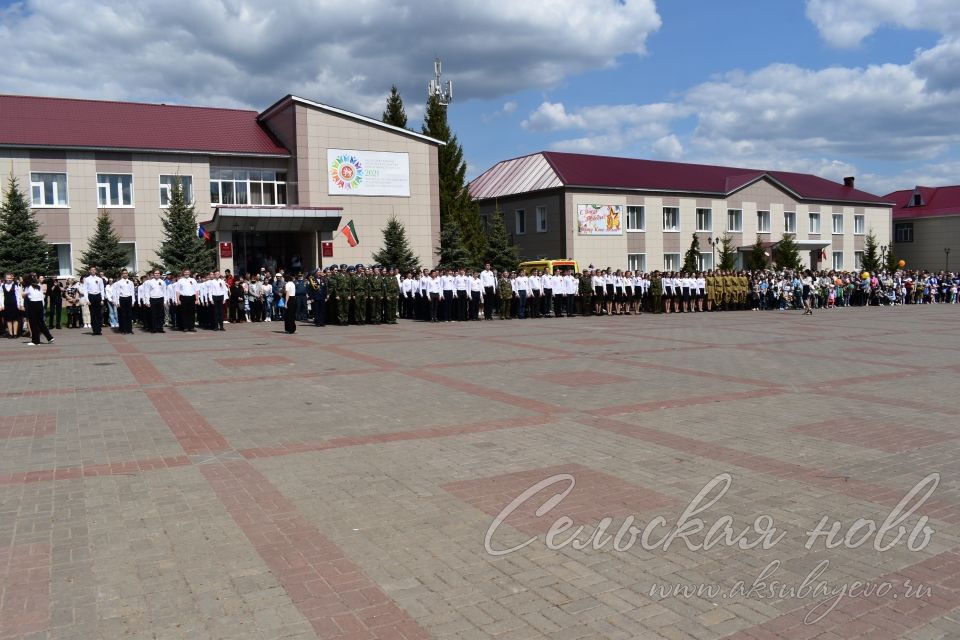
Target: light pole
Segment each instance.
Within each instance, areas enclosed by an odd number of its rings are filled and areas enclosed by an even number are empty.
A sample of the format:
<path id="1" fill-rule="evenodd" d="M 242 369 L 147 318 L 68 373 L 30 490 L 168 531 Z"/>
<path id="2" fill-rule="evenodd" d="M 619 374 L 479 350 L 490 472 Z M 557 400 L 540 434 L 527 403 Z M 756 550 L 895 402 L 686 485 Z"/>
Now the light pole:
<path id="1" fill-rule="evenodd" d="M 944 248 L 945 258 L 945 272 L 949 272 L 949 255 L 951 250 L 949 247 L 945 247 L 947 248 Z"/>
<path id="2" fill-rule="evenodd" d="M 715 242 L 712 236 L 708 236 L 708 243 L 712 249 L 712 270 L 716 270 L 716 260 L 715 255 L 716 251 Z"/>

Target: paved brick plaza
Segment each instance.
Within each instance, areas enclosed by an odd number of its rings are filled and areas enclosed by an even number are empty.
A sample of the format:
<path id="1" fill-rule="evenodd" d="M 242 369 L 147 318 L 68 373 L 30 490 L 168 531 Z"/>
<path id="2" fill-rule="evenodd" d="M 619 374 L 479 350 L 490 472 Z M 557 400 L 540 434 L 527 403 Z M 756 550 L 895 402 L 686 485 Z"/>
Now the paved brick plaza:
<path id="1" fill-rule="evenodd" d="M 956 638 L 960 633 L 960 406 L 957 401 L 960 312 L 953 306 L 840 310 L 805 318 L 796 313 L 737 313 L 339 328 L 302 326 L 295 336 L 282 335 L 280 323 L 229 327 L 226 334 L 104 336 L 61 330 L 54 345 L 29 348 L 4 340 L 0 419 L 0 638 L 316 638 L 626 638 Z M 741 549 L 723 542 L 702 550 L 703 533 L 660 544 L 702 487 L 724 472 L 733 478 L 726 495 L 700 515 L 706 530 L 727 514 L 737 535 L 765 514 L 785 537 L 769 548 Z M 756 581 L 777 581 L 796 590 L 824 559 L 830 565 L 811 581 L 851 587 L 857 581 L 888 585 L 882 596 L 852 592 L 818 621 L 814 597 L 779 597 Z M 935 471 L 940 485 L 903 524 L 907 532 L 895 546 L 896 527 L 877 543 L 893 547 L 878 553 L 866 522 L 849 531 L 859 517 L 880 525 L 912 487 Z M 613 521 L 594 546 L 548 548 L 546 532 L 561 515 L 584 527 L 584 542 L 604 517 Z M 490 535 L 494 552 L 534 541 L 507 555 L 488 554 L 483 543 L 496 515 L 527 489 L 556 476 L 558 480 L 521 504 Z M 842 523 L 838 549 L 804 542 L 823 516 Z M 631 515 L 638 530 L 660 515 L 666 521 L 648 540 L 609 539 Z M 725 591 L 690 597 L 651 589 L 714 584 Z M 935 532 L 906 542 L 922 514 Z M 535 510 L 570 485 L 571 492 L 540 516 Z"/>

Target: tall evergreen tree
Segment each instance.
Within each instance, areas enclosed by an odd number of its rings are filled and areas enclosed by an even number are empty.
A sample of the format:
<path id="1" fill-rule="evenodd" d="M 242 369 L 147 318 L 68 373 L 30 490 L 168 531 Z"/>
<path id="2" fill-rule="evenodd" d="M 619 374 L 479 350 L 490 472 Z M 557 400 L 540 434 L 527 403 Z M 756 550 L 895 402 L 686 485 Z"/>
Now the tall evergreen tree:
<path id="1" fill-rule="evenodd" d="M 719 261 L 718 268 L 727 271 L 732 270 L 736 267 L 737 251 L 732 247 L 733 239 L 728 233 L 724 233 L 720 238 Z"/>
<path id="2" fill-rule="evenodd" d="M 796 271 L 800 269 L 802 264 L 797 243 L 793 234 L 784 233 L 777 246 L 777 252 L 776 263 L 782 268 Z"/>
<path id="3" fill-rule="evenodd" d="M 419 260 L 409 245 L 404 225 L 396 216 L 392 216 L 383 230 L 383 248 L 372 256 L 374 261 L 388 268 L 396 268 L 403 274 L 418 269 L 420 265 Z"/>
<path id="4" fill-rule="evenodd" d="M 694 233 L 693 238 L 690 242 L 690 247 L 684 255 L 683 258 L 683 270 L 687 273 L 693 273 L 700 270 L 700 238 L 698 238 L 696 233 Z"/>
<path id="5" fill-rule="evenodd" d="M 157 253 L 159 263 L 153 263 L 153 267 L 175 272 L 188 269 L 195 273 L 207 272 L 213 269 L 215 262 L 213 249 L 207 246 L 205 240 L 198 237 L 198 228 L 194 206 L 186 200 L 181 181 L 177 179 L 170 190 L 168 207 L 165 213 L 161 213 L 161 221 L 163 232 L 163 239 Z"/>
<path id="6" fill-rule="evenodd" d="M 872 273 L 879 271 L 882 266 L 879 254 L 879 250 L 876 235 L 871 228 L 865 238 L 864 251 L 861 266 L 860 268 L 864 271 Z"/>
<path id="7" fill-rule="evenodd" d="M 126 250 L 120 246 L 119 237 L 114 229 L 111 217 L 106 211 L 101 210 L 98 215 L 96 227 L 94 234 L 89 240 L 87 250 L 82 253 L 80 276 L 86 275 L 91 266 L 96 266 L 104 277 L 115 278 L 119 277 L 121 270 L 127 266 L 128 256 Z"/>
<path id="8" fill-rule="evenodd" d="M 441 229 L 450 220 L 455 221 L 459 228 L 458 236 L 461 244 L 470 254 L 470 260 L 475 263 L 481 261 L 486 242 L 479 216 L 479 209 L 471 200 L 466 182 L 466 164 L 463 157 L 463 150 L 456 136 L 449 127 L 447 116 L 447 108 L 438 101 L 435 96 L 429 96 L 422 131 L 426 135 L 445 142 L 438 150 L 439 196 Z M 454 237 L 448 233 L 447 238 Z"/>
<path id="9" fill-rule="evenodd" d="M 493 213 L 493 221 L 488 233 L 487 247 L 483 256 L 483 263 L 490 263 L 492 267 L 498 271 L 513 271 L 519 268 L 519 260 L 517 247 L 513 244 L 507 231 L 503 212 L 498 207 Z"/>
<path id="10" fill-rule="evenodd" d="M 396 85 L 392 85 L 390 94 L 387 99 L 386 108 L 382 115 L 382 121 L 387 124 L 403 128 L 407 128 L 407 118 L 401 96 Z"/>
<path id="11" fill-rule="evenodd" d="M 465 269 L 473 266 L 473 259 L 466 250 L 463 244 L 459 225 L 456 220 L 450 220 L 441 227 L 440 240 L 440 246 L 435 250 L 438 258 L 438 269 Z"/>
<path id="12" fill-rule="evenodd" d="M 768 265 L 768 259 L 765 248 L 763 246 L 760 236 L 758 235 L 755 243 L 749 255 L 748 262 L 749 269 L 757 271 L 766 269 Z"/>
<path id="13" fill-rule="evenodd" d="M 34 273 L 41 275 L 51 275 L 56 272 L 57 260 L 55 248 L 46 241 L 39 228 L 39 223 L 30 207 L 26 196 L 20 189 L 18 180 L 11 174 L 0 207 L 0 273 L 10 272 L 19 275 Z"/>
<path id="14" fill-rule="evenodd" d="M 885 265 L 886 269 L 889 273 L 893 273 L 899 269 L 899 258 L 895 254 L 894 249 L 894 245 L 891 243 L 886 254 L 886 263 Z"/>

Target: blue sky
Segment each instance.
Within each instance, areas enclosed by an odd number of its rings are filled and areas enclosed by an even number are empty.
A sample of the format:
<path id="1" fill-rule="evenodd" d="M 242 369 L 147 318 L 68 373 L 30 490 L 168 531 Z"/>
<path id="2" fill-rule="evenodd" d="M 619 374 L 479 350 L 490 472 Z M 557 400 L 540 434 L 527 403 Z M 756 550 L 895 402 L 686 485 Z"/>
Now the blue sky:
<path id="1" fill-rule="evenodd" d="M 349 6 L 333 0 L 116 0 L 106 4 L 92 0 L 0 0 L 0 58 L 6 62 L 0 92 L 262 108 L 288 92 L 378 117 L 391 82 L 399 85 L 414 127 L 418 127 L 434 55 L 444 60 L 444 78 L 454 80 L 456 95 L 448 116 L 465 149 L 471 177 L 503 158 L 549 149 L 804 171 L 835 179 L 856 174 L 859 187 L 881 193 L 918 184 L 960 184 L 960 133 L 954 114 L 960 112 L 960 2 L 949 0 L 549 0 L 525 4 L 514 1 L 366 0 Z"/>

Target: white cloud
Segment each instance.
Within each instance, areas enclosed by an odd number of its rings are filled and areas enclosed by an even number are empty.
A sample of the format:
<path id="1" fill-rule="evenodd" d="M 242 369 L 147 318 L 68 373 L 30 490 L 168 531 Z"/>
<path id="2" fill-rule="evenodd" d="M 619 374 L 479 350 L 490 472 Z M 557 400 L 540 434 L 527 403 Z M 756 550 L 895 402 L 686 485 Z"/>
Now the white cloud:
<path id="1" fill-rule="evenodd" d="M 585 128 L 586 122 L 581 116 L 567 113 L 563 103 L 544 102 L 521 123 L 522 128 L 536 132 L 551 132 L 579 128 Z"/>
<path id="2" fill-rule="evenodd" d="M 670 134 L 659 139 L 650 146 L 654 156 L 660 158 L 668 160 L 679 160 L 683 154 L 683 147 L 676 135 Z"/>
<path id="3" fill-rule="evenodd" d="M 517 108 L 519 104 L 515 101 L 507 101 L 502 107 L 501 112 L 505 114 L 512 114 Z"/>
<path id="4" fill-rule="evenodd" d="M 911 29 L 922 29 L 949 34 L 960 34 L 960 4 L 954 0 L 807 0 L 806 13 L 828 43 L 834 46 L 847 48 L 859 45 L 861 41 L 879 28 L 887 25 Z"/>
<path id="5" fill-rule="evenodd" d="M 614 65 L 620 56 L 645 53 L 645 39 L 661 25 L 653 0 L 551 0 L 547 3 L 520 3 L 513 0 L 491 0 L 487 2 L 428 0 L 402 4 L 385 0 L 360 0 L 347 7 L 333 0 L 193 0 L 28 0 L 0 12 L 0 60 L 4 61 L 0 92 L 262 107 L 290 92 L 372 114 L 380 114 L 389 85 L 397 83 L 410 107 L 423 101 L 435 54 L 444 58 L 444 79 L 454 79 L 456 99 L 490 98 L 532 87 L 552 87 L 572 74 Z M 558 34 L 563 34 L 564 47 L 555 46 Z"/>

